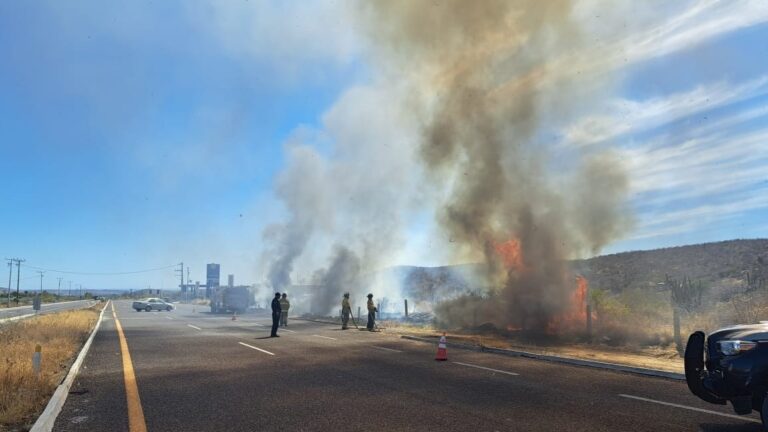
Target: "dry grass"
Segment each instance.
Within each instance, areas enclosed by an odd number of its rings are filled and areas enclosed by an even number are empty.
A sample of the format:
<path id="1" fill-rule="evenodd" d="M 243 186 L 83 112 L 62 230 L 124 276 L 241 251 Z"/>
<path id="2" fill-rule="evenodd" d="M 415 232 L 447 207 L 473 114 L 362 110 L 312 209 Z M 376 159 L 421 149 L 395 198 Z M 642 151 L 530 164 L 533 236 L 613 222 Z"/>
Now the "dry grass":
<path id="1" fill-rule="evenodd" d="M 46 315 L 4 325 L 0 329 L 0 431 L 12 430 L 31 422 L 44 407 L 52 393 L 64 377 L 71 363 L 87 338 L 97 319 L 103 303 L 92 308 Z M 32 368 L 32 356 L 38 343 L 42 348 L 41 374 L 37 377 Z"/>

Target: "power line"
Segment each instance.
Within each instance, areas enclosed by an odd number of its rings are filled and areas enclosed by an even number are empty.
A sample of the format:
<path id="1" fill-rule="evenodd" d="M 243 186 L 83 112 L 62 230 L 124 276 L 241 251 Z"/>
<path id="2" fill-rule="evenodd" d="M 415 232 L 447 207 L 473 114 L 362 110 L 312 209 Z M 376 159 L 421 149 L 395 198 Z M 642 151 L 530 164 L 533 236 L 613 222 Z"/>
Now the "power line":
<path id="1" fill-rule="evenodd" d="M 75 271 L 59 270 L 46 268 L 27 265 L 24 265 L 24 267 L 31 269 L 63 274 L 85 275 L 94 276 L 104 276 L 123 275 L 145 273 L 163 270 L 173 268 L 179 264 L 172 265 L 148 269 L 132 271 L 114 272 L 85 272 Z"/>

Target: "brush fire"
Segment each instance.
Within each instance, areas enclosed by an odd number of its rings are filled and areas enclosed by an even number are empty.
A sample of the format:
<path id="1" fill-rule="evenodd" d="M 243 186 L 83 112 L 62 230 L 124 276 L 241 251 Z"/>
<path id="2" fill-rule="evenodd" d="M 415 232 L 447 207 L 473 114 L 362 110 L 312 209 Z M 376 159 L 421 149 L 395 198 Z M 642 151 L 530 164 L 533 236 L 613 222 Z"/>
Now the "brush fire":
<path id="1" fill-rule="evenodd" d="M 493 249 L 501 266 L 500 276 L 495 279 L 500 281 L 498 285 L 490 287 L 485 295 L 467 295 L 448 300 L 436 307 L 437 315 L 446 325 L 455 325 L 471 328 L 483 327 L 517 333 L 522 332 L 532 335 L 551 336 L 572 336 L 585 334 L 589 325 L 588 318 L 597 319 L 596 313 L 588 311 L 589 284 L 585 276 L 576 274 L 565 266 L 558 266 L 557 270 L 562 272 L 555 277 L 543 274 L 537 263 L 526 258 L 522 242 L 516 238 L 494 244 Z M 536 285 L 537 281 L 560 281 L 564 285 Z M 543 298 L 538 289 L 548 289 L 552 296 L 558 297 Z"/>
<path id="2" fill-rule="evenodd" d="M 573 18 L 570 2 L 507 1 L 469 2 L 454 0 L 440 3 L 397 1 L 363 3 L 356 11 L 382 73 L 373 85 L 349 92 L 325 115 L 320 146 L 332 145 L 330 151 L 318 151 L 312 139 L 289 144 L 287 167 L 276 183 L 276 194 L 284 203 L 288 216 L 284 223 L 266 229 L 265 272 L 274 291 L 288 290 L 296 272 L 314 275 L 310 283 L 320 287 L 311 294 L 313 312 L 333 315 L 343 292 L 360 299 L 370 292 L 396 306 L 408 298 L 419 312 L 432 312 L 438 321 L 453 328 L 489 325 L 496 329 L 514 329 L 547 336 L 585 332 L 587 325 L 588 279 L 568 266 L 571 259 L 596 254 L 632 226 L 626 203 L 630 184 L 623 161 L 608 150 L 554 147 L 548 139 L 611 82 L 593 79 L 611 65 L 571 54 L 593 48 Z M 456 282 L 451 276 L 405 286 L 409 275 L 377 276 L 414 255 L 430 255 L 433 261 L 474 266 Z M 409 255 L 406 251 L 414 224 L 436 233 L 434 245 Z"/>

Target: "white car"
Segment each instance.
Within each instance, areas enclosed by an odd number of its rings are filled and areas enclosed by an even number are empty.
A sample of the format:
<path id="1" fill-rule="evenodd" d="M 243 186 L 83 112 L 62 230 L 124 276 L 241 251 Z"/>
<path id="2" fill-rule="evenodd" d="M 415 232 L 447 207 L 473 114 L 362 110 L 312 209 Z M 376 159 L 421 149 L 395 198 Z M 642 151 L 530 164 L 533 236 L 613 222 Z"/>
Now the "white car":
<path id="1" fill-rule="evenodd" d="M 140 301 L 134 301 L 132 307 L 138 312 L 143 310 L 149 312 L 153 310 L 162 311 L 171 311 L 175 308 L 171 303 L 167 302 L 162 299 L 158 298 L 150 298 Z"/>

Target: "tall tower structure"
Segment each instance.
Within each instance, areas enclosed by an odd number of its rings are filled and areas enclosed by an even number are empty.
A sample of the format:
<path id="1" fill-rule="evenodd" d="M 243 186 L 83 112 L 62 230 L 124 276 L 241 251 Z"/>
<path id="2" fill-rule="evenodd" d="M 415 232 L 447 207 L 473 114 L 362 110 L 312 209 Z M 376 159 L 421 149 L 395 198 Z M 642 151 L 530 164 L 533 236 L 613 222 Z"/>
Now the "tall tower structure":
<path id="1" fill-rule="evenodd" d="M 207 264 L 206 275 L 206 297 L 211 298 L 213 291 L 220 286 L 220 265 L 215 263 Z"/>

